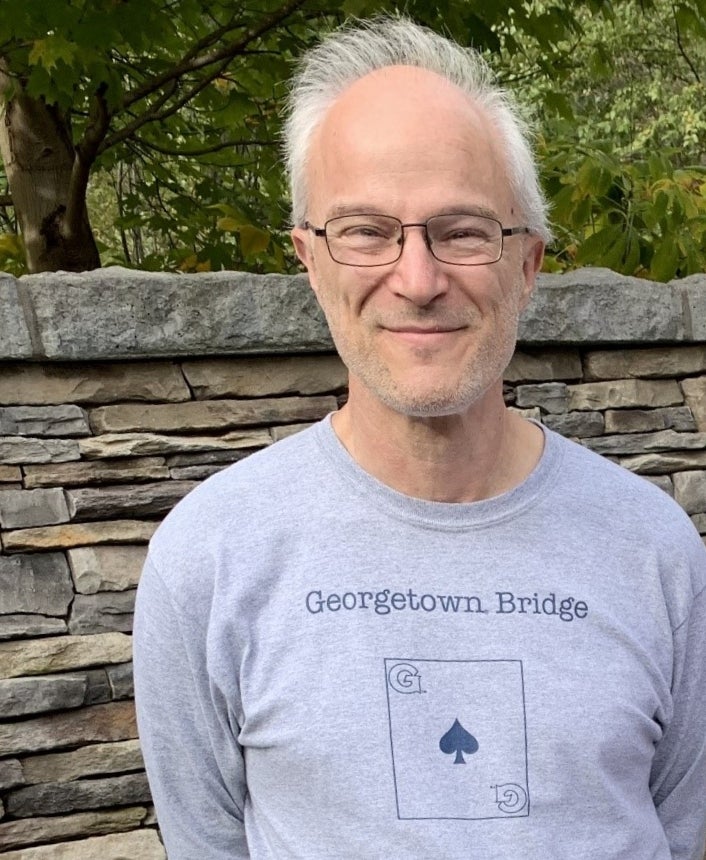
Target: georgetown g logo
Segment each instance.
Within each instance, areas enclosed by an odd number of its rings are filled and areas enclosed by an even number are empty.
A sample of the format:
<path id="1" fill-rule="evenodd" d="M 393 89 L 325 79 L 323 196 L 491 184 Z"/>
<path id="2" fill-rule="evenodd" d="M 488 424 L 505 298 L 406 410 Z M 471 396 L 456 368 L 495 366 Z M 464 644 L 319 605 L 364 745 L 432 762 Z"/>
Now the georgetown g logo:
<path id="1" fill-rule="evenodd" d="M 397 692 L 402 694 L 421 693 L 421 677 L 416 666 L 407 662 L 400 662 L 392 665 L 388 672 L 388 682 L 391 688 Z"/>

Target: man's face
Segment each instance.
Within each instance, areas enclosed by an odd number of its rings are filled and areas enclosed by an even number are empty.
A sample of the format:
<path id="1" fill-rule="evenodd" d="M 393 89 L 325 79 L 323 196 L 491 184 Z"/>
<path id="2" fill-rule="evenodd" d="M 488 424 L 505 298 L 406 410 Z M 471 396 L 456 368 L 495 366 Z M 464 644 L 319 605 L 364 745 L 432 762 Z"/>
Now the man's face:
<path id="1" fill-rule="evenodd" d="M 542 254 L 541 240 L 531 236 L 506 238 L 502 259 L 491 265 L 462 266 L 438 262 L 428 250 L 422 228 L 408 228 L 401 258 L 394 264 L 370 268 L 340 265 L 330 258 L 325 240 L 302 228 L 294 228 L 293 237 L 298 255 L 309 271 L 310 281 L 325 314 L 336 346 L 350 373 L 350 398 L 373 398 L 397 412 L 412 416 L 436 416 L 464 412 L 499 384 L 514 349 L 519 314 L 529 297 Z M 331 108 L 312 138 L 308 171 L 308 220 L 319 228 L 330 218 L 345 214 L 376 213 L 395 216 L 405 223 L 426 221 L 430 216 L 461 211 L 491 215 L 507 226 L 518 226 L 520 217 L 511 193 L 499 137 L 483 114 L 457 89 L 433 73 L 409 67 L 394 67 L 375 72 L 351 85 Z"/>

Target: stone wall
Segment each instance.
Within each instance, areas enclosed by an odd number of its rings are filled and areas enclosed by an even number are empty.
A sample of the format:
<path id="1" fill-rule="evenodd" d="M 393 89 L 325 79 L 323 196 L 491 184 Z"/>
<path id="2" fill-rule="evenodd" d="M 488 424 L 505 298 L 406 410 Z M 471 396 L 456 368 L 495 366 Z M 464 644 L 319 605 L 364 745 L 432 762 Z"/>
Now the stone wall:
<path id="1" fill-rule="evenodd" d="M 0 276 L 0 852 L 5 859 L 92 858 L 163 858 L 139 750 L 133 709 L 130 636 L 135 589 L 150 536 L 169 508 L 203 478 L 325 415 L 345 398 L 345 374 L 304 278 L 221 273 L 192 276 L 151 275 L 112 269 L 83 275 Z M 706 276 L 665 285 L 619 277 L 605 270 L 583 270 L 569 275 L 543 277 L 521 327 L 521 343 L 506 376 L 506 399 L 514 407 L 657 483 L 686 509 L 701 533 L 706 536 Z"/>

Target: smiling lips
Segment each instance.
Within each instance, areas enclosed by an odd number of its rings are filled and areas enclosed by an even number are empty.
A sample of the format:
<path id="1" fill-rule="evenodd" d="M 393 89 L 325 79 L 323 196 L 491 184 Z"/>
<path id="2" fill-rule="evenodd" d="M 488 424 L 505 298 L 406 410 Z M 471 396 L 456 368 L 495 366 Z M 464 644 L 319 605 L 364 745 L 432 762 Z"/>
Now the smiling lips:
<path id="1" fill-rule="evenodd" d="M 382 331 L 392 335 L 395 340 L 405 343 L 410 347 L 427 348 L 442 347 L 449 342 L 450 337 L 463 330 L 467 326 L 452 326 L 446 325 L 424 326 L 407 325 L 403 326 L 381 326 Z"/>
<path id="2" fill-rule="evenodd" d="M 392 326 L 382 326 L 382 328 L 390 332 L 397 334 L 429 335 L 451 333 L 460 330 L 465 327 L 456 325 L 452 326 L 447 326 L 437 325 L 429 327 L 424 327 L 407 325 L 398 327 Z"/>

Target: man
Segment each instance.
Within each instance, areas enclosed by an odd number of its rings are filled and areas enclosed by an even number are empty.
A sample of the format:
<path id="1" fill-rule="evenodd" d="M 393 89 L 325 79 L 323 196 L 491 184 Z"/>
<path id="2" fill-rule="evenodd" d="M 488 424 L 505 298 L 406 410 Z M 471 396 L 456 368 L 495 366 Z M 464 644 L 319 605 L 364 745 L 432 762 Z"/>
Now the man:
<path id="1" fill-rule="evenodd" d="M 295 218 L 293 240 L 350 374 L 349 402 L 327 420 L 211 478 L 174 510 L 152 542 L 137 604 L 135 664 L 140 732 L 160 824 L 171 860 L 254 858 L 600 858 L 701 860 L 704 844 L 706 573 L 705 549 L 683 512 L 652 485 L 504 408 L 501 376 L 513 352 L 519 315 L 530 297 L 549 231 L 524 128 L 511 99 L 496 89 L 478 57 L 404 20 L 378 20 L 335 33 L 307 58 L 293 88 L 287 142 Z"/>

